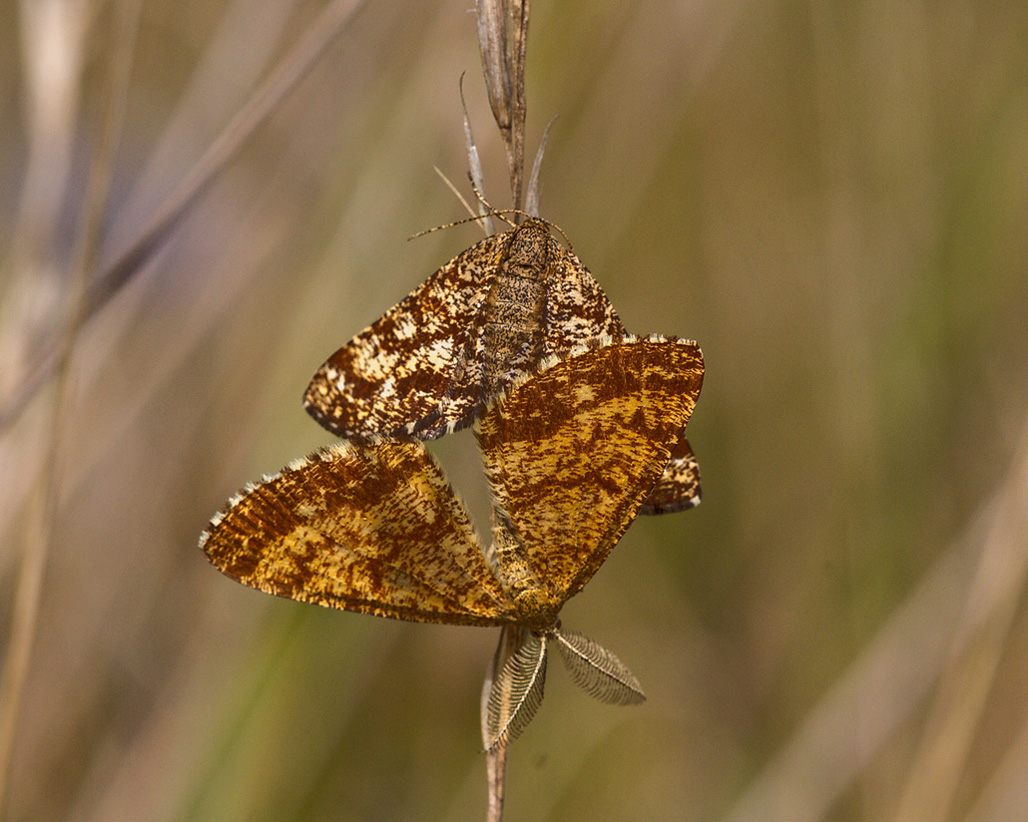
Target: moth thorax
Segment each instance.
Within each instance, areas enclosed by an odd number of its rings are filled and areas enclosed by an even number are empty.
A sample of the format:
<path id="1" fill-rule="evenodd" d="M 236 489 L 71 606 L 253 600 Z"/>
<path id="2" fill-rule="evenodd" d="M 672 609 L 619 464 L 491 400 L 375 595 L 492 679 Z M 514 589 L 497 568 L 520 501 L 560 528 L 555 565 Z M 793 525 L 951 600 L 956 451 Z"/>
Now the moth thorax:
<path id="1" fill-rule="evenodd" d="M 507 256 L 506 264 L 519 275 L 536 279 L 541 278 L 549 262 L 549 233 L 543 224 L 538 222 L 530 222 L 514 230 Z"/>
<path id="2" fill-rule="evenodd" d="M 562 603 L 556 602 L 550 592 L 543 588 L 535 587 L 523 591 L 514 598 L 514 610 L 516 615 L 517 623 L 541 634 L 552 634 L 554 627 L 558 623 L 557 616 Z"/>
<path id="3" fill-rule="evenodd" d="M 538 630 L 549 626 L 555 618 L 559 605 L 554 609 L 551 594 L 533 572 L 527 558 L 525 548 L 513 525 L 502 510 L 494 509 L 493 552 L 498 568 L 497 572 L 504 590 L 511 599 L 518 622 Z"/>
<path id="4" fill-rule="evenodd" d="M 486 302 L 483 332 L 484 356 L 483 366 L 484 386 L 487 395 L 494 394 L 509 371 L 519 360 L 524 363 L 534 362 L 539 357 L 538 347 L 545 302 L 545 265 L 532 276 L 525 276 L 528 269 L 511 266 L 509 260 L 496 278 Z"/>
<path id="5" fill-rule="evenodd" d="M 514 531 L 512 524 L 501 513 L 494 510 L 495 522 L 493 532 L 493 552 L 498 564 L 498 571 L 503 587 L 515 599 L 520 592 L 537 584 L 526 557 L 524 548 Z"/>

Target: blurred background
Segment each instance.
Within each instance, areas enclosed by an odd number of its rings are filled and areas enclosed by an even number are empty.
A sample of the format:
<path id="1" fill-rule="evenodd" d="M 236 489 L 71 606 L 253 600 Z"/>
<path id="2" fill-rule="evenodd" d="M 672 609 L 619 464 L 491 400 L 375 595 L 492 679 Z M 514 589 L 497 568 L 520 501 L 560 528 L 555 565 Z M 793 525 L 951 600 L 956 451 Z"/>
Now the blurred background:
<path id="1" fill-rule="evenodd" d="M 564 609 L 564 623 L 612 649 L 638 676 L 650 699 L 640 708 L 611 708 L 588 699 L 554 663 L 541 711 L 510 751 L 508 820 L 1019 820 L 1028 814 L 1028 622 L 1024 604 L 1028 526 L 1028 6 L 1021 2 L 547 2 L 533 3 L 527 66 L 529 158 L 554 114 L 542 178 L 542 214 L 562 227 L 631 330 L 694 337 L 706 353 L 706 383 L 688 432 L 703 469 L 704 504 L 692 512 L 637 520 L 590 585 Z M 335 349 L 483 233 L 470 224 L 407 242 L 408 235 L 464 216 L 433 165 L 468 193 L 457 77 L 466 70 L 465 93 L 493 205 L 509 205 L 506 163 L 484 92 L 471 2 L 336 3 L 343 25 L 311 72 L 272 105 L 270 114 L 119 288 L 76 303 L 84 271 L 91 290 L 138 243 L 262 83 L 294 56 L 326 4 L 309 0 L 147 0 L 135 17 L 132 3 L 0 0 L 0 612 L 6 683 L 29 647 L 5 793 L 9 820 L 464 820 L 485 817 L 485 767 L 478 727 L 479 693 L 497 631 L 408 624 L 320 609 L 250 591 L 217 574 L 196 547 L 200 530 L 238 487 L 333 439 L 304 413 L 299 399 L 312 373 Z M 435 446 L 477 516 L 486 510 L 470 433 Z M 107 203 L 88 191 L 106 127 L 114 138 Z M 72 353 L 58 377 L 25 394 L 55 338 Z M 119 60 L 127 84 L 112 118 L 105 102 Z"/>

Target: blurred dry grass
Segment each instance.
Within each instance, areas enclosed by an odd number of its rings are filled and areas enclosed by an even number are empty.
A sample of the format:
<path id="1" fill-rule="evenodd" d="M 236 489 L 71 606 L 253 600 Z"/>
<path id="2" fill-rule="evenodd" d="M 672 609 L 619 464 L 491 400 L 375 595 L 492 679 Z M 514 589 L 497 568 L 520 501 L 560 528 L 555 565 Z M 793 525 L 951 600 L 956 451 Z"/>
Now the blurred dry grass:
<path id="1" fill-rule="evenodd" d="M 587 590 L 566 608 L 568 621 L 620 654 L 651 696 L 640 710 L 615 710 L 583 698 L 556 669 L 539 716 L 511 751 L 509 819 L 1023 820 L 1028 778 L 1028 626 L 1023 595 L 1028 536 L 1028 6 L 1020 2 L 879 3 L 534 3 L 528 62 L 529 141 L 559 112 L 543 174 L 542 213 L 563 227 L 632 330 L 693 336 L 703 345 L 709 374 L 690 432 L 704 471 L 704 505 L 690 514 L 638 521 Z M 478 753 L 477 696 L 495 635 L 489 631 L 399 624 L 278 601 L 232 584 L 207 566 L 195 543 L 208 518 L 238 486 L 329 440 L 302 411 L 298 397 L 324 357 L 480 234 L 467 226 L 406 243 L 407 235 L 460 215 L 432 165 L 461 181 L 465 170 L 456 77 L 468 69 L 466 91 L 494 203 L 501 204 L 506 168 L 485 100 L 468 2 L 366 4 L 180 226 L 167 246 L 75 338 L 64 427 L 52 431 L 45 394 L 0 439 L 0 603 L 6 642 L 30 494 L 51 436 L 59 437 L 59 499 L 11 771 L 10 820 L 477 819 L 485 812 L 484 762 Z M 8 396 L 29 353 L 63 312 L 112 39 L 115 5 L 40 1 L 65 10 L 53 53 L 16 3 L 0 0 L 0 398 Z M 98 265 L 116 260 L 322 5 L 287 0 L 187 3 L 145 2 Z M 466 437 L 441 446 L 459 489 L 475 484 L 477 469 Z M 31 105 L 29 63 L 45 66 L 43 109 Z"/>

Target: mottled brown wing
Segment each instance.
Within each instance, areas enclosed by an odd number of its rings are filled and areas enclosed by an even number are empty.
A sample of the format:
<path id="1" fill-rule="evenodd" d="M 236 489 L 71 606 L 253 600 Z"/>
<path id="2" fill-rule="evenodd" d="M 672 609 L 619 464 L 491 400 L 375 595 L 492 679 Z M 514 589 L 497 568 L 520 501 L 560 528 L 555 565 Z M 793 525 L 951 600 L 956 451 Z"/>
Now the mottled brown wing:
<path id="1" fill-rule="evenodd" d="M 597 336 L 608 335 L 616 341 L 624 337 L 627 332 L 609 300 L 595 279 L 575 254 L 565 249 L 552 237 L 550 255 L 560 274 L 551 278 L 546 301 L 544 356 L 559 356 Z M 700 503 L 699 465 L 683 432 L 663 475 L 638 513 L 649 515 L 672 513 L 694 507 Z"/>
<path id="2" fill-rule="evenodd" d="M 626 331 L 612 304 L 595 279 L 576 255 L 563 247 L 551 236 L 547 245 L 551 271 L 548 276 L 543 319 L 543 345 L 540 359 L 559 357 L 597 337 L 608 336 L 615 341 L 622 339 Z"/>
<path id="3" fill-rule="evenodd" d="M 280 596 L 346 610 L 414 621 L 488 625 L 501 624 L 510 609 L 501 587 L 485 561 L 465 511 L 432 458 L 419 442 L 382 441 L 361 443 L 343 442 L 293 463 L 278 474 L 243 490 L 213 519 L 199 542 L 211 562 L 229 577 L 251 587 Z"/>
<path id="4" fill-rule="evenodd" d="M 492 392 L 536 367 L 544 358 L 562 355 L 596 337 L 606 335 L 618 341 L 626 332 L 609 299 L 579 258 L 545 233 L 547 267 L 542 312 L 532 339 L 520 352 L 503 355 L 489 349 L 485 332 L 488 296 L 514 237 L 520 233 L 530 235 L 534 226 L 545 226 L 539 221 L 529 221 L 523 227 L 484 240 L 455 257 L 382 317 L 337 351 L 314 375 L 304 395 L 304 407 L 322 426 L 341 437 L 370 433 L 403 434 L 429 439 L 468 425 Z M 682 510 L 698 503 L 698 467 L 686 441 L 687 462 L 673 456 L 650 501 L 641 509 L 643 513 L 662 513 Z"/>
<path id="5" fill-rule="evenodd" d="M 640 509 L 638 513 L 651 515 L 672 513 L 693 508 L 701 503 L 701 490 L 699 465 L 683 432 L 662 475 Z"/>
<path id="6" fill-rule="evenodd" d="M 554 362 L 549 360 L 538 374 L 516 382 L 503 398 L 489 407 L 479 422 L 477 432 L 495 503 L 516 533 L 535 581 L 547 589 L 540 601 L 562 602 L 580 590 L 614 547 L 659 478 L 695 405 L 702 384 L 703 360 L 696 343 L 652 337 L 602 345 Z"/>
<path id="7" fill-rule="evenodd" d="M 452 259 L 382 317 L 343 346 L 315 373 L 304 395 L 305 408 L 322 426 L 341 437 L 373 433 L 409 434 L 430 439 L 467 424 L 481 402 L 484 312 L 483 305 L 510 238 L 510 232 L 483 240 Z"/>

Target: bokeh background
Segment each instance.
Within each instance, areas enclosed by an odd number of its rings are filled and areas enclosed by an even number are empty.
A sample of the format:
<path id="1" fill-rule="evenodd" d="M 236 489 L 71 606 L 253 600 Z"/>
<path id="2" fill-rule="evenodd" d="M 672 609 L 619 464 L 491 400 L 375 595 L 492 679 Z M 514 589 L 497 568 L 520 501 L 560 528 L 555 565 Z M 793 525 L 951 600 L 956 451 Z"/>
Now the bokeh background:
<path id="1" fill-rule="evenodd" d="M 542 214 L 564 229 L 631 329 L 697 338 L 706 354 L 707 380 L 689 431 L 703 469 L 704 503 L 694 512 L 637 521 L 585 591 L 565 607 L 564 622 L 617 652 L 650 696 L 642 708 L 614 708 L 590 701 L 554 663 L 543 708 L 510 753 L 508 820 L 1023 820 L 1028 811 L 1028 615 L 1023 607 L 1028 525 L 1028 4 L 1009 2 L 546 2 L 533 3 L 527 70 L 529 155 L 555 114 L 542 176 Z M 484 93 L 471 2 L 359 3 L 314 69 L 289 93 L 142 267 L 78 329 L 64 321 L 75 290 L 75 259 L 113 59 L 125 51 L 117 2 L 0 1 L 0 398 L 9 403 L 40 346 L 69 327 L 74 351 L 59 393 L 50 382 L 0 433 L 0 610 L 6 656 L 25 549 L 46 564 L 6 793 L 9 820 L 466 820 L 485 816 L 485 768 L 478 728 L 479 692 L 496 631 L 406 624 L 310 607 L 247 590 L 215 573 L 195 546 L 206 521 L 242 485 L 331 440 L 302 410 L 299 397 L 320 362 L 482 233 L 470 224 L 407 242 L 408 235 L 464 216 L 433 165 L 468 192 L 457 80 L 461 74 L 493 204 L 508 205 L 506 165 Z M 94 281 L 131 246 L 258 86 L 301 39 L 324 4 L 307 0 L 147 0 L 138 19 L 127 91 L 90 278 Z M 475 450 L 468 432 L 435 448 L 477 516 L 485 511 Z M 57 505 L 40 513 L 39 477 L 57 477 Z"/>

